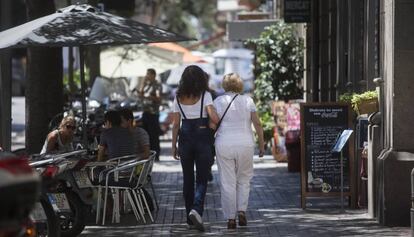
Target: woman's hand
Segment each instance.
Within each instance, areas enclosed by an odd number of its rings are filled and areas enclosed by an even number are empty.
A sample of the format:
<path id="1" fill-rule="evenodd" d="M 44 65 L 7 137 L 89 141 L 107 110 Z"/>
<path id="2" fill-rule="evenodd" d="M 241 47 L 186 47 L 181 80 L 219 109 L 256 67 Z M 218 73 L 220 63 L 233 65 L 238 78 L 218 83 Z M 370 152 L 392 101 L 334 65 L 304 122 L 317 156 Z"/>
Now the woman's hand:
<path id="1" fill-rule="evenodd" d="M 214 129 L 212 130 L 216 130 L 217 126 L 217 124 L 213 123 L 215 122 L 209 121 L 209 128 Z"/>
<path id="2" fill-rule="evenodd" d="M 172 155 L 175 160 L 180 160 L 180 158 L 178 154 L 178 150 L 176 146 L 173 146 L 172 149 Z"/>
<path id="3" fill-rule="evenodd" d="M 259 158 L 263 158 L 265 151 L 264 147 L 260 147 L 259 150 Z"/>
<path id="4" fill-rule="evenodd" d="M 259 148 L 259 157 L 263 157 L 264 155 L 264 150 L 265 152 L 264 145 L 264 138 L 263 131 L 260 120 L 256 112 L 251 112 L 251 116 L 252 122 L 255 128 L 256 132 L 258 136 Z"/>

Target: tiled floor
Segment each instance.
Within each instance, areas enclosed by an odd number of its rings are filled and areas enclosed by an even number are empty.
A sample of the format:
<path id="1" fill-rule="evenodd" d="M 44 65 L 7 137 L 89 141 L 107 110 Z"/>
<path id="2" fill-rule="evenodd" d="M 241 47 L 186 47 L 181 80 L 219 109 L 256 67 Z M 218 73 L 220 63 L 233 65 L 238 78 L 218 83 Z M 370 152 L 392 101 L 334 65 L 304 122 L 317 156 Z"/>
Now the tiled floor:
<path id="1" fill-rule="evenodd" d="M 409 236 L 410 228 L 391 228 L 379 226 L 376 222 L 370 219 L 364 210 L 346 210 L 345 214 L 340 213 L 339 199 L 309 200 L 307 204 L 308 209 L 304 210 L 300 209 L 300 177 L 298 173 L 288 173 L 285 163 L 276 163 L 270 156 L 263 159 L 255 158 L 255 175 L 252 181 L 249 206 L 247 214 L 249 226 L 231 231 L 227 230 L 225 221 L 222 216 L 220 205 L 220 194 L 217 182 L 218 176 L 216 166 L 213 167 L 214 181 L 209 184 L 205 207 L 204 221 L 206 228 L 205 234 L 194 230 L 188 230 L 185 223 L 184 202 L 182 196 L 182 180 L 180 164 L 169 156 L 168 149 L 163 148 L 161 160 L 154 167 L 153 180 L 160 206 L 159 210 L 155 212 L 155 224 L 137 224 L 133 216 L 129 215 L 121 217 L 121 224 L 104 226 L 88 226 L 80 236 L 194 236 L 204 235 L 209 236 Z M 168 147 L 168 143 L 163 146 Z"/>

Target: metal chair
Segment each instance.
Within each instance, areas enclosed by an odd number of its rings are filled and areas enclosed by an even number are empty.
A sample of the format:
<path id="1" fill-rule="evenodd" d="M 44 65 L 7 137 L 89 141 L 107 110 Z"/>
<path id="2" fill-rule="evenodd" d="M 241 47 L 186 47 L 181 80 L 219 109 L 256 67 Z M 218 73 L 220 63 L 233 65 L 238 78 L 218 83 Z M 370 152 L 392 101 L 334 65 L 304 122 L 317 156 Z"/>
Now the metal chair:
<path id="1" fill-rule="evenodd" d="M 133 191 L 137 202 L 140 206 L 141 210 L 143 210 L 143 205 L 141 204 L 145 204 L 145 206 L 148 211 L 148 213 L 152 222 L 154 222 L 153 215 L 152 217 L 151 211 L 148 204 L 143 191 L 143 187 L 147 184 L 148 180 L 148 176 L 150 176 L 152 171 L 153 162 L 154 162 L 156 156 L 156 152 L 155 151 L 151 151 L 151 153 L 148 159 L 147 158 L 148 164 L 144 165 L 142 170 L 141 171 L 136 187 L 131 190 L 132 191 Z M 145 216 L 143 216 L 144 220 L 144 224 L 145 222 Z"/>
<path id="2" fill-rule="evenodd" d="M 112 221 L 119 221 L 118 214 L 119 216 L 119 206 L 115 203 L 119 203 L 118 194 L 120 193 L 112 191 L 122 190 L 126 191 L 127 196 L 137 221 L 141 220 L 139 214 L 143 215 L 134 202 L 132 194 L 129 190 L 137 185 L 138 179 L 135 173 L 135 171 L 138 165 L 144 165 L 149 162 L 146 160 L 137 161 L 139 160 L 134 160 L 126 163 L 122 163 L 114 168 L 110 169 L 105 172 L 105 178 L 100 174 L 100 185 L 105 188 L 103 209 L 102 224 L 103 226 L 105 223 L 106 209 L 107 207 L 108 191 L 111 190 L 114 198 L 113 215 Z M 129 173 L 129 177 L 119 178 L 119 172 L 123 172 L 124 174 Z M 98 193 L 98 205 L 97 209 L 100 210 L 100 202 L 102 193 Z"/>
<path id="3" fill-rule="evenodd" d="M 102 192 L 103 185 L 100 184 L 100 179 L 102 179 L 102 175 L 118 166 L 138 159 L 136 155 L 129 155 L 125 156 L 117 157 L 101 162 L 91 162 L 86 165 L 90 170 L 90 179 L 94 187 L 98 189 L 98 195 L 96 215 L 96 224 L 98 224 L 100 215 L 101 208 L 100 208 L 102 199 L 98 198 L 101 196 Z M 115 200 L 114 204 L 117 205 L 113 210 L 112 221 L 115 222 L 120 222 L 119 212 L 116 211 L 119 210 L 118 204 L 119 204 L 118 198 L 120 194 L 116 192 L 114 195 L 114 200 Z M 99 168 L 103 168 L 103 170 L 95 171 Z M 98 176 L 96 173 L 99 173 L 99 178 Z"/>
<path id="4" fill-rule="evenodd" d="M 143 222 L 146 223 L 145 217 L 144 206 L 149 210 L 149 208 L 142 189 L 147 182 L 147 178 L 150 172 L 155 156 L 156 152 L 151 152 L 149 158 L 144 160 L 136 160 L 140 158 L 135 156 L 135 159 L 129 159 L 125 157 L 121 159 L 117 158 L 111 159 L 112 162 L 121 160 L 124 161 L 113 168 L 109 168 L 101 172 L 99 176 L 100 183 L 99 188 L 98 195 L 97 222 L 99 219 L 101 202 L 102 188 L 105 188 L 103 211 L 103 219 L 102 223 L 104 226 L 106 212 L 108 191 L 111 190 L 114 200 L 112 222 L 120 222 L 119 193 L 119 191 L 123 191 L 128 199 L 137 220 L 138 221 L 142 218 Z M 149 214 L 152 222 L 154 220 L 150 211 Z M 141 171 L 137 172 L 138 167 L 142 167 Z"/>
<path id="5" fill-rule="evenodd" d="M 152 194 L 155 201 L 157 211 L 158 209 L 159 211 L 159 207 L 158 202 L 154 188 L 152 181 L 152 178 L 151 173 L 152 175 L 153 161 L 150 165 L 147 177 L 147 183 L 149 184 L 152 191 Z M 154 152 L 156 151 L 151 151 Z M 155 154 L 156 156 L 156 153 Z"/>

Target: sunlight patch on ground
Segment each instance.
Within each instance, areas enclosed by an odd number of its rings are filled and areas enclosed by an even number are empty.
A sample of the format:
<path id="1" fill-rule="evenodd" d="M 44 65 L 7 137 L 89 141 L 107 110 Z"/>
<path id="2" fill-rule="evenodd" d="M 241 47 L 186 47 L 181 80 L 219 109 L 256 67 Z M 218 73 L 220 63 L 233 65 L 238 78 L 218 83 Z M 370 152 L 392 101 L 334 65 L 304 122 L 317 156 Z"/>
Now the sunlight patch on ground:
<path id="1" fill-rule="evenodd" d="M 178 160 L 174 160 L 171 156 L 161 155 L 160 158 L 161 162 L 155 162 L 154 164 L 153 171 L 156 172 L 181 172 L 182 170 L 180 163 Z M 257 157 L 259 156 L 254 156 L 254 169 L 261 169 L 279 167 L 287 167 L 287 163 L 280 163 L 275 161 L 272 156 L 266 156 L 262 158 Z M 213 171 L 217 171 L 217 164 L 215 163 L 212 168 Z"/>

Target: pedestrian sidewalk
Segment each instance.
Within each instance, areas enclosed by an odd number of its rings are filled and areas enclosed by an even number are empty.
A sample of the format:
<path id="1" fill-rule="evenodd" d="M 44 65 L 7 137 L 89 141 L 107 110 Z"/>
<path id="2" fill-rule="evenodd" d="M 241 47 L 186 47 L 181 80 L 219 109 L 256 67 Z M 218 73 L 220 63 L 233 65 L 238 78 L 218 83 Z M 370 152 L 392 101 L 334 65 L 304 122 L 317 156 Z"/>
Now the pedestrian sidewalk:
<path id="1" fill-rule="evenodd" d="M 379 226 L 376 222 L 368 217 L 364 210 L 346 210 L 345 214 L 340 214 L 340 203 L 338 198 L 309 200 L 307 204 L 308 208 L 304 211 L 300 207 L 300 173 L 288 173 L 286 163 L 277 163 L 268 155 L 264 159 L 254 158 L 254 177 L 252 181 L 249 205 L 247 213 L 248 226 L 234 230 L 227 230 L 226 222 L 223 218 L 221 210 L 219 187 L 217 181 L 219 179 L 216 164 L 213 168 L 214 180 L 209 184 L 205 204 L 205 212 L 203 217 L 206 228 L 205 233 L 187 229 L 184 204 L 182 193 L 182 179 L 180 163 L 172 159 L 167 149 L 163 149 L 160 163 L 154 164 L 153 180 L 160 206 L 159 211 L 154 213 L 156 222 L 152 224 L 137 224 L 133 216 L 120 217 L 122 224 L 105 226 L 88 226 L 81 236 L 196 236 L 204 235 L 209 236 L 354 236 L 410 236 L 410 228 L 391 228 Z"/>

